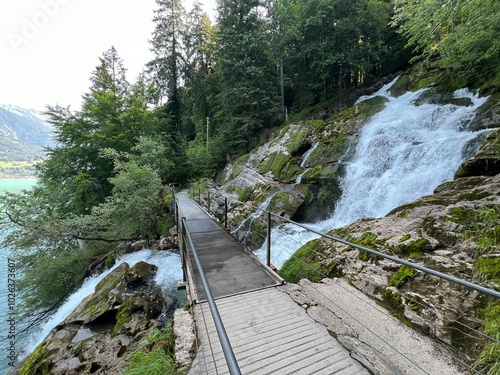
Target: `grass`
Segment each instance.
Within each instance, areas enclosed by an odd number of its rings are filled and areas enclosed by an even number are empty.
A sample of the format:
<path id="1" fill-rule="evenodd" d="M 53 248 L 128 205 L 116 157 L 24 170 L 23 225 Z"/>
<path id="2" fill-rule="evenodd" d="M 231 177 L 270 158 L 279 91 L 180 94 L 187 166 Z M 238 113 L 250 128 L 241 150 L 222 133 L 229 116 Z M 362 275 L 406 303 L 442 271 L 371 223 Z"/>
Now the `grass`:
<path id="1" fill-rule="evenodd" d="M 464 239 L 472 239 L 476 242 L 475 250 L 477 255 L 481 255 L 493 253 L 497 250 L 500 243 L 500 205 L 494 205 L 492 206 L 484 206 L 479 211 L 462 209 L 461 211 L 456 210 L 452 221 L 465 225 L 467 229 L 464 231 L 463 235 Z"/>
<path id="2" fill-rule="evenodd" d="M 474 367 L 487 375 L 493 375 L 500 374 L 500 301 L 496 301 L 488 304 L 485 310 L 484 314 L 485 330 L 484 328 L 485 333 L 492 338 L 490 342 L 486 344 L 482 351 L 475 361 Z"/>
<path id="3" fill-rule="evenodd" d="M 147 339 L 140 344 L 140 348 L 130 353 L 129 358 L 129 369 L 123 374 L 128 375 L 141 375 L 145 374 L 152 375 L 172 375 L 177 374 L 176 361 L 175 362 L 174 349 L 175 337 L 173 331 L 173 324 L 169 323 L 167 326 L 148 335 Z"/>

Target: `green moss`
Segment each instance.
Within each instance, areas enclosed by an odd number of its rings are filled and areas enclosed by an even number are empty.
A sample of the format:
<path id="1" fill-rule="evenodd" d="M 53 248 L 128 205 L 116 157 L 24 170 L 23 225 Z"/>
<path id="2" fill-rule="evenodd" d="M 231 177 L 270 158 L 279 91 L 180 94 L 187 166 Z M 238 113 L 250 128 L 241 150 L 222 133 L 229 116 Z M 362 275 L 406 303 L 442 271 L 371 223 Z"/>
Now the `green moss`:
<path id="1" fill-rule="evenodd" d="M 403 304 L 401 295 L 390 290 L 391 289 L 386 289 L 383 294 L 382 296 L 388 307 L 389 307 L 394 311 L 398 311 L 396 312 L 400 313 L 404 312 L 404 304 Z"/>
<path id="2" fill-rule="evenodd" d="M 390 248 L 392 254 L 400 255 L 406 257 L 410 257 L 414 258 L 420 256 L 424 253 L 429 251 L 433 248 L 430 243 L 427 239 L 421 238 L 420 239 L 412 241 L 405 243 L 401 243 L 397 245 Z"/>
<path id="3" fill-rule="evenodd" d="M 320 238 L 307 243 L 294 253 L 291 258 L 287 260 L 279 272 L 280 276 L 288 282 L 295 283 L 305 278 L 313 282 L 317 282 L 326 277 L 338 277 L 342 275 L 342 271 L 339 264 L 327 258 L 324 254 L 324 245 Z"/>
<path id="4" fill-rule="evenodd" d="M 292 155 L 295 155 L 304 145 L 306 139 L 309 133 L 309 131 L 306 127 L 306 129 L 302 129 L 299 131 L 291 134 L 291 141 L 288 145 L 287 148 L 288 152 Z"/>
<path id="5" fill-rule="evenodd" d="M 446 219 L 449 221 L 455 222 L 455 223 L 463 225 L 467 225 L 471 222 L 474 221 L 477 217 L 477 212 L 478 211 L 469 209 L 462 207 L 458 207 L 450 209 L 449 213 L 449 217 Z"/>
<path id="6" fill-rule="evenodd" d="M 389 285 L 398 288 L 402 287 L 408 280 L 412 279 L 417 275 L 416 271 L 412 268 L 405 265 L 403 265 L 390 277 L 389 281 Z"/>
<path id="7" fill-rule="evenodd" d="M 318 272 L 320 268 L 318 257 L 316 252 L 321 245 L 320 240 L 315 240 L 307 243 L 296 251 L 291 258 L 287 260 L 279 271 L 279 275 L 286 281 L 292 283 L 296 283 L 304 278 L 314 282 L 319 282 L 322 278 Z"/>
<path id="8" fill-rule="evenodd" d="M 326 125 L 326 122 L 323 120 L 313 119 L 315 120 L 311 120 L 307 121 L 307 125 L 308 125 L 318 130 L 322 128 Z"/>
<path id="9" fill-rule="evenodd" d="M 347 240 L 361 246 L 366 247 L 370 249 L 377 250 L 384 242 L 384 240 L 378 239 L 377 235 L 374 234 L 369 231 L 365 231 L 359 238 L 347 238 Z M 365 251 L 360 250 L 358 255 L 358 259 L 365 261 L 372 259 L 380 259 L 380 257 L 372 254 Z M 347 248 L 350 250 L 355 249 L 351 246 Z"/>
<path id="10" fill-rule="evenodd" d="M 50 375 L 53 363 L 46 360 L 57 351 L 57 349 L 47 350 L 48 346 L 53 342 L 50 339 L 37 347 L 34 351 L 27 359 L 25 363 L 21 368 L 18 373 L 20 375 Z"/>
<path id="11" fill-rule="evenodd" d="M 296 158 L 293 158 L 289 155 L 284 154 L 279 152 L 274 152 L 269 155 L 266 164 L 262 164 L 258 166 L 260 172 L 264 174 L 271 171 L 275 177 L 281 181 L 285 182 L 289 182 L 295 174 L 297 174 L 301 170 L 296 162 Z"/>
<path id="12" fill-rule="evenodd" d="M 302 183 L 310 184 L 314 184 L 318 182 L 318 180 L 321 175 L 323 167 L 322 165 L 318 165 L 310 169 L 303 175 L 302 179 Z"/>
<path id="13" fill-rule="evenodd" d="M 476 272 L 481 278 L 500 285 L 500 258 L 496 257 L 491 258 L 480 258 L 475 261 L 474 265 Z"/>
<path id="14" fill-rule="evenodd" d="M 400 212 L 399 215 L 401 218 L 405 218 L 409 216 L 410 212 L 411 211 L 404 210 Z"/>
<path id="15" fill-rule="evenodd" d="M 405 234 L 400 240 L 400 242 L 403 242 L 408 240 L 411 236 L 410 234 Z"/>
<path id="16" fill-rule="evenodd" d="M 489 303 L 484 311 L 484 320 L 485 324 L 484 329 L 484 333 L 497 341 L 490 340 L 483 348 L 482 351 L 478 356 L 475 362 L 475 367 L 485 374 L 490 375 L 495 375 L 500 373 L 500 301 L 494 301 Z"/>
<path id="17" fill-rule="evenodd" d="M 379 248 L 377 247 L 383 243 L 383 241 L 379 239 L 378 239 L 377 235 L 369 231 L 365 231 L 359 238 L 354 238 L 350 241 L 358 245 L 369 248 L 374 249 Z"/>
<path id="18" fill-rule="evenodd" d="M 121 331 L 125 324 L 131 321 L 133 313 L 137 311 L 138 305 L 138 301 L 143 293 L 140 292 L 133 297 L 127 298 L 124 303 L 119 306 L 118 311 L 116 315 L 116 322 L 112 330 L 112 335 L 114 335 L 120 331 Z"/>
<path id="19" fill-rule="evenodd" d="M 436 220 L 433 218 L 428 216 L 423 219 L 422 227 L 430 237 L 434 236 L 435 232 L 435 228 Z"/>
<path id="20" fill-rule="evenodd" d="M 243 188 L 237 188 L 236 191 L 238 196 L 238 200 L 244 202 L 250 200 L 251 196 L 252 196 L 253 190 L 251 187 L 247 186 Z"/>
<path id="21" fill-rule="evenodd" d="M 462 208 L 455 208 L 451 210 L 448 220 L 455 222 L 464 226 L 463 234 L 463 239 L 473 239 L 476 243 L 475 249 L 478 255 L 494 252 L 500 244 L 500 205 L 487 205 L 478 210 Z"/>
<path id="22" fill-rule="evenodd" d="M 484 191 L 480 192 L 470 192 L 464 193 L 459 195 L 458 200 L 461 201 L 471 201 L 480 200 L 491 195 L 489 194 L 491 193 Z"/>

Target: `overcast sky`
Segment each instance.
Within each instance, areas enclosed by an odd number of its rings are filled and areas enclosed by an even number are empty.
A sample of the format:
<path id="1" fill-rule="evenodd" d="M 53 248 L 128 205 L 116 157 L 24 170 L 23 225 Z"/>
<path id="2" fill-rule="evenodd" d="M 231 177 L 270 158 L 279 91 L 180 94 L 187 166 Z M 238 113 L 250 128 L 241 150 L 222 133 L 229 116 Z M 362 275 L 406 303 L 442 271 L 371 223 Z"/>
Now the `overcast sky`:
<path id="1" fill-rule="evenodd" d="M 99 63 L 98 57 L 112 46 L 116 48 L 128 71 L 128 81 L 133 82 L 151 56 L 148 41 L 154 28 L 152 20 L 156 6 L 155 0 L 0 0 L 0 103 L 41 110 L 47 105 L 71 105 L 71 109 L 79 109 L 82 94 L 88 92 L 90 74 Z"/>

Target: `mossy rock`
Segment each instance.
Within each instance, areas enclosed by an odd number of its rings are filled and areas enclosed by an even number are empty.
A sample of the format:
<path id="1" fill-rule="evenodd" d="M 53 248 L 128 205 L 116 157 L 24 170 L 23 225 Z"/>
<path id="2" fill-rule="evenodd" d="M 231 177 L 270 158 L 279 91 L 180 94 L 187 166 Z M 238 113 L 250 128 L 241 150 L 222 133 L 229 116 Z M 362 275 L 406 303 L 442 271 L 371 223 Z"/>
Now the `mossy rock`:
<path id="1" fill-rule="evenodd" d="M 356 105 L 355 113 L 366 121 L 374 115 L 384 109 L 386 104 L 390 100 L 386 97 L 382 96 L 376 96 L 366 100 Z"/>
<path id="2" fill-rule="evenodd" d="M 157 271 L 157 267 L 143 261 L 140 261 L 127 271 L 125 275 L 125 280 L 128 288 L 134 288 L 145 284 L 152 281 L 155 276 Z"/>
<path id="3" fill-rule="evenodd" d="M 308 142 L 307 144 L 306 139 L 309 134 L 309 130 L 306 128 L 301 128 L 300 130 L 295 132 L 291 132 L 290 136 L 291 138 L 290 142 L 287 146 L 287 149 L 291 156 L 295 156 L 300 155 L 303 150 L 308 147 Z"/>
<path id="4" fill-rule="evenodd" d="M 141 309 L 141 298 L 143 294 L 139 293 L 132 297 L 126 299 L 124 303 L 119 306 L 116 316 L 116 322 L 112 330 L 112 334 L 114 335 L 121 331 L 128 322 L 130 322 L 134 313 Z"/>
<path id="5" fill-rule="evenodd" d="M 402 265 L 389 279 L 389 285 L 397 288 L 401 288 L 407 281 L 412 279 L 417 275 L 416 271 L 412 268 L 408 266 L 404 265 Z"/>
<path id="6" fill-rule="evenodd" d="M 302 177 L 302 181 L 301 182 L 305 184 L 317 184 L 321 175 L 323 169 L 323 165 L 318 165 L 313 168 L 309 169 Z"/>
<path id="7" fill-rule="evenodd" d="M 259 166 L 260 172 L 264 174 L 271 171 L 276 178 L 281 181 L 287 183 L 293 181 L 294 177 L 300 173 L 302 169 L 297 165 L 298 158 L 279 152 L 274 152 L 269 155 L 266 164 Z"/>
<path id="8" fill-rule="evenodd" d="M 394 311 L 398 312 L 399 314 L 403 314 L 404 310 L 404 306 L 402 298 L 400 294 L 391 290 L 388 287 L 384 292 L 382 296 L 383 300 L 385 301 L 388 307 L 389 307 Z"/>
<path id="9" fill-rule="evenodd" d="M 416 91 L 422 88 L 432 86 L 436 84 L 440 79 L 442 72 L 437 69 L 432 70 L 427 67 L 425 67 L 421 64 L 415 64 L 408 72 L 401 76 L 399 78 L 396 82 L 390 89 L 391 95 L 398 97 L 404 94 L 409 91 Z"/>
<path id="10" fill-rule="evenodd" d="M 54 364 L 46 360 L 52 355 L 57 352 L 57 349 L 47 349 L 53 341 L 49 340 L 40 344 L 27 359 L 23 366 L 19 370 L 18 375 L 51 375 L 51 370 Z"/>
<path id="11" fill-rule="evenodd" d="M 297 218 L 297 212 L 309 205 L 313 198 L 313 194 L 308 188 L 307 186 L 299 185 L 294 190 L 290 191 L 281 192 L 275 195 L 270 203 L 268 209 L 273 212 L 285 217 L 290 218 Z"/>
<path id="12" fill-rule="evenodd" d="M 114 309 L 113 305 L 122 303 L 121 294 L 125 288 L 124 278 L 126 273 L 130 268 L 127 263 L 123 263 L 109 274 L 96 285 L 95 292 L 84 300 L 74 313 L 82 323 L 88 324 L 98 319 L 109 311 Z M 114 289 L 115 293 L 111 293 Z"/>
<path id="13" fill-rule="evenodd" d="M 429 240 L 423 238 L 417 240 L 409 241 L 405 241 L 401 243 L 390 248 L 391 253 L 399 255 L 410 258 L 415 258 L 420 256 L 427 252 L 432 251 L 432 246 Z"/>
<path id="14" fill-rule="evenodd" d="M 496 130 L 489 134 L 484 141 L 484 143 L 477 154 L 472 158 L 461 164 L 455 174 L 455 179 L 459 178 L 475 176 L 493 176 L 500 173 L 500 130 Z"/>
<path id="15" fill-rule="evenodd" d="M 326 277 L 330 278 L 342 276 L 342 269 L 340 264 L 332 261 L 324 254 L 325 250 L 323 241 L 320 239 L 316 239 L 305 244 L 294 253 L 291 258 L 287 260 L 279 271 L 280 276 L 284 278 L 287 282 L 296 283 L 302 279 L 307 279 L 313 282 L 317 282 Z"/>
<path id="16" fill-rule="evenodd" d="M 266 220 L 263 214 L 262 216 L 252 221 L 251 225 L 244 240 L 245 245 L 249 248 L 253 250 L 260 248 L 263 244 L 266 238 L 267 232 L 267 224 Z"/>

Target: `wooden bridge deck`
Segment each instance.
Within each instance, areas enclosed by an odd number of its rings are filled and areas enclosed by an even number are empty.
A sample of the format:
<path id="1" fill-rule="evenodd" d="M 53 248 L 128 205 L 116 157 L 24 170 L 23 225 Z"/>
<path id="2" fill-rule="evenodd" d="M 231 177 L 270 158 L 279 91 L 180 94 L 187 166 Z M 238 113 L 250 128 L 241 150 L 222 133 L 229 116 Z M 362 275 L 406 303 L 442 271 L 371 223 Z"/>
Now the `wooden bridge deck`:
<path id="1" fill-rule="evenodd" d="M 242 374 L 262 375 L 267 374 L 336 374 L 348 375 L 369 373 L 327 332 L 326 328 L 312 320 L 287 294 L 280 291 L 276 288 L 282 281 L 269 270 L 252 255 L 248 253 L 222 228 L 209 217 L 199 206 L 189 199 L 187 192 L 183 191 L 177 194 L 179 217 L 185 217 L 190 232 L 232 346 Z M 198 272 L 193 266 L 188 264 L 190 283 L 197 285 L 194 292 L 196 324 L 201 345 L 189 374 L 225 374 L 229 373 L 222 351 Z"/>
<path id="2" fill-rule="evenodd" d="M 194 202 L 190 198 L 185 190 L 176 195 L 180 211 L 178 216 L 186 218 L 187 226 L 196 248 L 214 298 L 218 298 L 260 289 L 281 284 L 281 280 L 259 262 L 253 255 L 246 252 L 241 245 Z M 196 302 L 206 301 L 206 296 L 197 268 L 191 265 L 190 270 L 196 289 L 193 297 Z"/>

